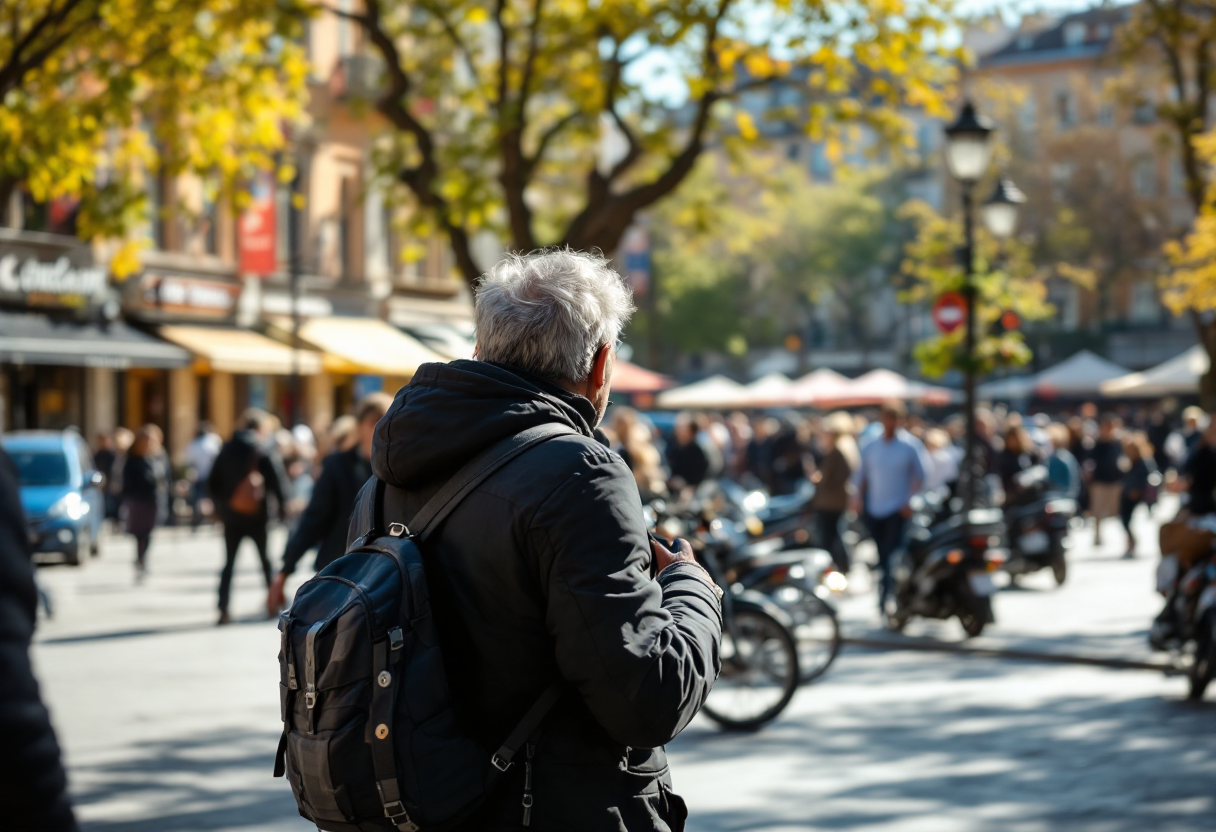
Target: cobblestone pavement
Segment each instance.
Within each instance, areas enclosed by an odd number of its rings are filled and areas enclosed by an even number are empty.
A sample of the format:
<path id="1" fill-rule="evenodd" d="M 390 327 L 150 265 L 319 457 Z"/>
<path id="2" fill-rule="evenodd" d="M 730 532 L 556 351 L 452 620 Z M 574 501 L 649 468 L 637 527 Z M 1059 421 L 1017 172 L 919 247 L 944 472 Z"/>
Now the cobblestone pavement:
<path id="1" fill-rule="evenodd" d="M 693 831 L 829 829 L 946 832 L 957 830 L 1210 830 L 1216 828 L 1216 702 L 1186 704 L 1184 680 L 1153 672 L 920 651 L 847 648 L 824 680 L 800 691 L 781 720 L 758 734 L 724 735 L 700 718 L 670 746 L 676 789 L 689 800 Z M 264 593 L 252 549 L 243 550 L 236 581 L 233 626 L 216 629 L 214 607 L 222 544 L 215 533 L 162 530 L 154 540 L 149 580 L 134 586 L 131 541 L 108 538 L 102 556 L 79 569 L 48 567 L 39 576 L 56 603 L 56 617 L 41 623 L 34 658 L 66 753 L 76 805 L 87 830 L 306 830 L 284 783 L 269 776 L 278 733 L 276 629 L 260 609 Z M 977 642 L 986 647 L 1150 660 L 1143 637 L 1159 603 L 1152 591 L 1153 554 L 1146 529 L 1141 559 L 1120 561 L 1122 537 L 1112 526 L 1106 548 L 1096 551 L 1078 535 L 1068 584 L 1055 590 L 1048 575 L 1034 575 L 996 598 L 997 624 Z M 855 594 L 840 601 L 847 635 L 880 638 L 873 602 L 860 569 Z M 961 633 L 953 623 L 915 623 L 909 637 L 961 643 Z M 272 551 L 281 551 L 282 534 L 272 537 Z"/>

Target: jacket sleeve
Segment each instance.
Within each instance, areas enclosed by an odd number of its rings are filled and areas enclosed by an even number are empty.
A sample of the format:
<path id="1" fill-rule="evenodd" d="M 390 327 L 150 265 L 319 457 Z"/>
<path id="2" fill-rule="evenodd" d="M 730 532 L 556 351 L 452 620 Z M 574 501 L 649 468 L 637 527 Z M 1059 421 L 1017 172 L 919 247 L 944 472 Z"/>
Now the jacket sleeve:
<path id="1" fill-rule="evenodd" d="M 595 718 L 615 741 L 638 748 L 655 748 L 673 739 L 700 710 L 720 669 L 721 610 L 716 595 L 695 566 L 671 567 L 656 581 L 649 576 L 650 551 L 637 488 L 628 469 L 620 459 L 606 453 L 586 453 L 578 470 L 564 476 L 562 484 L 544 501 L 532 519 L 529 536 L 540 555 L 541 582 L 547 589 L 546 624 L 556 644 L 556 659 L 563 677 L 576 687 Z"/>
<path id="2" fill-rule="evenodd" d="M 277 505 L 278 519 L 285 519 L 287 511 L 286 504 L 289 494 L 289 486 L 286 473 L 281 459 L 277 452 L 269 453 L 264 451 L 260 456 L 258 462 L 258 468 L 264 479 L 267 496 L 274 496 Z"/>
<path id="3" fill-rule="evenodd" d="M 0 451 L 0 785 L 0 828 L 35 832 L 73 832 L 76 828 L 66 790 L 66 777 L 60 759 L 60 750 L 46 709 L 42 703 L 28 654 L 33 625 L 36 595 L 28 550 L 24 521 L 17 498 L 16 477 L 8 458 Z"/>
<path id="4" fill-rule="evenodd" d="M 290 575 L 308 550 L 320 543 L 325 537 L 334 521 L 333 515 L 339 502 L 337 476 L 337 467 L 342 461 L 336 456 L 325 460 L 306 509 L 300 517 L 298 526 L 289 539 L 284 550 L 282 572 Z"/>

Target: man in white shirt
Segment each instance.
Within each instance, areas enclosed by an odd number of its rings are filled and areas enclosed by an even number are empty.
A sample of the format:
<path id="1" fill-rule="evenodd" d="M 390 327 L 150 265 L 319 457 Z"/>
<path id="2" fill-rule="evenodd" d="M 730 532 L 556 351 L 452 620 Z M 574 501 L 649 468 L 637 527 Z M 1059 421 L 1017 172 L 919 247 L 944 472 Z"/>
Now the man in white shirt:
<path id="1" fill-rule="evenodd" d="M 879 567 L 882 574 L 879 600 L 880 612 L 885 612 L 888 598 L 893 587 L 890 558 L 903 542 L 907 518 L 912 514 L 909 506 L 910 498 L 920 490 L 926 478 L 926 466 L 922 444 L 901 427 L 907 411 L 901 402 L 893 401 L 884 404 L 881 412 L 882 434 L 861 447 L 861 463 L 853 477 L 856 493 L 855 504 L 877 546 Z"/>
<path id="2" fill-rule="evenodd" d="M 208 498 L 207 483 L 212 467 L 222 445 L 222 440 L 209 421 L 202 421 L 199 426 L 198 432 L 186 449 L 185 460 L 187 465 L 193 472 L 191 499 L 193 508 L 192 527 L 197 529 L 203 518 L 202 502 Z"/>

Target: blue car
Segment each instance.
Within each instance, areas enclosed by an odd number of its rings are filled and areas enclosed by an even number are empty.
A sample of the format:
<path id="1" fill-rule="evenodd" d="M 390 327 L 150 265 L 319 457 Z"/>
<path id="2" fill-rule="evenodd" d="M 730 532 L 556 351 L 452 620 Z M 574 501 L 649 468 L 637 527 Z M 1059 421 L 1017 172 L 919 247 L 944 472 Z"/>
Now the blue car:
<path id="1" fill-rule="evenodd" d="M 101 474 L 95 470 L 91 452 L 83 438 L 74 431 L 56 432 L 31 431 L 6 434 L 1 442 L 18 469 L 21 500 L 26 517 L 32 552 L 36 554 L 61 554 L 70 565 L 79 565 L 87 553 L 97 554 L 104 513 Z"/>

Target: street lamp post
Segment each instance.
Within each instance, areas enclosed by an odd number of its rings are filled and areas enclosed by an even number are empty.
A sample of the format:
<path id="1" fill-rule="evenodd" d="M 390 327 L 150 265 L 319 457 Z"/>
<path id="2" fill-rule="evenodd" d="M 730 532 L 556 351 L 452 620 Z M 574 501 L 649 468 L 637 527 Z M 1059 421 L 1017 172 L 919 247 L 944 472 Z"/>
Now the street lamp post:
<path id="1" fill-rule="evenodd" d="M 970 101 L 966 101 L 955 123 L 945 129 L 946 141 L 945 155 L 948 170 L 961 187 L 964 231 L 964 244 L 961 255 L 966 281 L 963 291 L 966 303 L 965 351 L 966 355 L 964 394 L 965 398 L 966 442 L 963 471 L 963 511 L 968 512 L 975 506 L 978 461 L 977 457 L 976 392 L 976 331 L 978 296 L 975 288 L 974 189 L 988 169 L 992 158 L 992 139 L 996 128 L 990 120 L 978 114 Z M 1007 237 L 1013 233 L 1017 218 L 1017 207 L 1025 198 L 1012 182 L 1002 178 L 998 183 L 997 190 L 981 209 L 984 224 L 995 237 Z"/>

